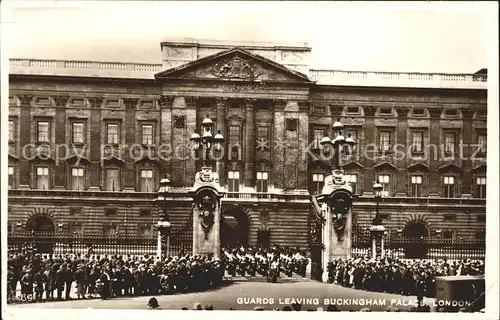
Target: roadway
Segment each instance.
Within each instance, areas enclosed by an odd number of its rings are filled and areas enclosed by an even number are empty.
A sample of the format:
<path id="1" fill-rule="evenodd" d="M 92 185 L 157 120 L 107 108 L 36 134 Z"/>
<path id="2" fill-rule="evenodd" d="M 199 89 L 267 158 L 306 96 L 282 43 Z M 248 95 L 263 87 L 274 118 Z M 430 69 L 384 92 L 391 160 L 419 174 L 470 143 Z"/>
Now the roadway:
<path id="1" fill-rule="evenodd" d="M 331 284 L 322 283 L 302 278 L 285 279 L 278 283 L 269 283 L 262 281 L 250 281 L 244 279 L 225 281 L 223 286 L 209 291 L 169 295 L 156 296 L 162 309 L 180 310 L 183 306 L 192 309 L 195 303 L 199 303 L 203 306 L 212 305 L 215 310 L 228 310 L 232 308 L 236 310 L 251 310 L 257 306 L 261 306 L 268 310 L 276 308 L 282 309 L 285 305 L 290 305 L 294 299 L 302 303 L 304 309 L 323 307 L 326 311 L 325 299 L 341 299 L 334 302 L 341 311 L 356 311 L 366 307 L 374 311 L 383 311 L 390 305 L 398 308 L 402 311 L 406 311 L 416 304 L 416 297 L 364 291 Z M 92 299 L 61 301 L 52 301 L 40 303 L 26 303 L 9 305 L 15 308 L 42 308 L 75 309 L 145 309 L 150 297 L 121 297 L 108 300 Z M 426 303 L 432 307 L 434 299 L 426 298 Z M 309 301 L 299 301 L 299 299 L 304 299 L 309 297 Z"/>

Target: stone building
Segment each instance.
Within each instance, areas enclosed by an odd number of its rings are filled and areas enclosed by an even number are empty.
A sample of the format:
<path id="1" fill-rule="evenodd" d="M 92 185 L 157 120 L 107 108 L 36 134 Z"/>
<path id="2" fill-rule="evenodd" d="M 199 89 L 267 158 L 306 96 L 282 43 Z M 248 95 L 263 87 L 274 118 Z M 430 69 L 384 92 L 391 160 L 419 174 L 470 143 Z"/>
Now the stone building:
<path id="1" fill-rule="evenodd" d="M 338 118 L 345 126 L 344 135 L 350 134 L 357 142 L 354 155 L 344 161 L 344 168 L 358 196 L 353 206 L 355 226 L 361 230 L 368 228 L 375 213 L 372 185 L 377 179 L 384 185 L 384 197 L 379 205 L 387 232 L 419 236 L 484 237 L 485 223 L 487 76 L 482 72 L 475 74 L 440 74 L 309 70 L 310 49 L 306 44 L 286 45 L 259 43 L 242 43 L 183 41 L 161 42 L 162 64 L 11 59 L 9 106 L 9 231 L 32 229 L 41 230 L 56 229 L 78 233 L 149 233 L 158 219 L 155 199 L 160 178 L 166 175 L 171 181 L 168 206 L 173 228 L 190 233 L 191 203 L 186 193 L 202 163 L 194 158 L 188 139 L 193 132 L 199 132 L 202 120 L 208 115 L 226 139 L 224 157 L 216 165 L 222 184 L 228 191 L 223 201 L 224 223 L 223 242 L 243 241 L 252 245 L 262 241 L 307 248 L 312 195 L 321 190 L 323 178 L 329 174 L 329 161 L 320 160 L 321 145 L 317 142 L 324 136 L 332 134 L 332 125 Z M 269 239 L 259 237 L 259 230 L 268 231 Z"/>

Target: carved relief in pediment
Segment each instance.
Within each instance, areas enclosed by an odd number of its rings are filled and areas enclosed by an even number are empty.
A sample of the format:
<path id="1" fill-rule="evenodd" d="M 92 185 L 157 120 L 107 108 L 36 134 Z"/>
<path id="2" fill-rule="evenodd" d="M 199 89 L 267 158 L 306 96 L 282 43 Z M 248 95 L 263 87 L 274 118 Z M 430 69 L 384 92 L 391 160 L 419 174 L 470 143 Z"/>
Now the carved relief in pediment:
<path id="1" fill-rule="evenodd" d="M 216 76 L 221 78 L 238 79 L 254 79 L 258 77 L 262 72 L 258 66 L 251 61 L 236 56 L 231 58 L 227 59 L 215 64 L 212 69 L 212 73 Z"/>

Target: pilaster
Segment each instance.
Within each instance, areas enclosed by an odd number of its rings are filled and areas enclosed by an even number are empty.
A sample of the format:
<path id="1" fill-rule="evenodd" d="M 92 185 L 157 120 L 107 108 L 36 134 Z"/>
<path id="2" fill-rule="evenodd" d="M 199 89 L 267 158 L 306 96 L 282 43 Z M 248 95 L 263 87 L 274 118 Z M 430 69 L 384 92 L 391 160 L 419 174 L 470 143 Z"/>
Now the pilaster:
<path id="1" fill-rule="evenodd" d="M 56 108 L 55 119 L 55 142 L 58 152 L 66 151 L 66 148 L 60 148 L 57 146 L 62 146 L 69 142 L 70 144 L 72 143 L 71 138 L 68 141 L 66 131 L 66 105 L 69 98 L 68 96 L 54 96 L 53 99 L 55 103 Z M 60 154 L 58 160 L 55 164 L 55 169 L 54 189 L 66 189 L 67 180 L 66 178 L 68 174 L 66 168 L 67 170 L 66 162 L 64 161 L 68 156 L 68 154 Z M 67 134 L 71 137 L 71 131 Z"/>
<path id="2" fill-rule="evenodd" d="M 194 183 L 194 179 L 196 171 L 196 163 L 191 155 L 192 155 L 191 147 L 188 139 L 193 132 L 197 131 L 200 135 L 199 128 L 197 121 L 198 97 L 185 97 L 186 105 L 186 126 L 183 132 L 182 136 L 178 137 L 178 139 L 181 139 L 183 147 L 183 158 L 179 160 L 184 164 L 184 169 L 182 172 L 182 178 L 183 182 L 182 186 L 190 186 Z"/>
<path id="3" fill-rule="evenodd" d="M 298 101 L 299 109 L 299 124 L 298 128 L 299 134 L 299 147 L 299 157 L 297 165 L 298 166 L 297 170 L 298 174 L 297 181 L 297 189 L 308 190 L 308 170 L 307 157 L 306 157 L 309 140 L 309 116 L 311 105 L 310 101 Z"/>
<path id="4" fill-rule="evenodd" d="M 408 113 L 410 109 L 409 107 L 402 106 L 400 107 L 395 107 L 398 115 L 398 122 L 396 130 L 397 139 L 396 140 L 404 143 L 404 150 L 405 156 L 402 157 L 402 159 L 396 159 L 397 174 L 396 185 L 396 196 L 406 196 L 407 192 L 407 173 L 406 169 L 407 165 L 407 158 L 409 145 L 407 145 L 408 125 Z"/>
<path id="5" fill-rule="evenodd" d="M 273 119 L 274 129 L 274 140 L 272 146 L 273 161 L 274 169 L 274 185 L 275 189 L 283 189 L 284 185 L 284 157 L 285 129 L 285 122 L 284 109 L 286 105 L 286 101 L 284 100 L 278 99 L 274 101 Z"/>
<path id="6" fill-rule="evenodd" d="M 227 102 L 227 98 L 218 98 L 215 100 L 216 106 L 216 132 L 220 131 L 223 136 L 227 141 L 228 138 L 226 132 L 226 119 L 225 121 L 226 114 Z M 226 176 L 225 163 L 225 159 L 227 159 L 228 151 L 229 151 L 227 147 L 222 150 L 226 150 L 224 156 L 221 161 L 217 161 L 217 172 L 219 176 L 219 182 L 221 186 L 226 186 Z"/>
<path id="7" fill-rule="evenodd" d="M 138 101 L 138 98 L 124 98 L 123 102 L 126 108 L 125 115 L 125 143 L 127 152 L 125 152 L 124 159 L 125 159 L 124 170 L 124 191 L 135 191 L 136 184 L 135 183 L 136 179 L 135 174 L 135 164 L 134 162 L 139 159 L 133 159 L 133 155 L 127 150 L 131 150 L 130 148 L 137 143 L 136 138 L 135 112 Z"/>
<path id="8" fill-rule="evenodd" d="M 246 188 L 250 188 L 254 189 L 255 187 L 254 181 L 255 177 L 254 169 L 255 155 L 255 144 L 256 140 L 255 135 L 255 107 L 256 99 L 245 99 L 245 110 L 246 114 L 245 127 L 245 136 L 244 163 L 245 167 L 244 184 Z"/>
<path id="9" fill-rule="evenodd" d="M 463 197 L 472 197 L 472 187 L 473 183 L 472 166 L 472 161 L 471 156 L 474 151 L 475 147 L 475 143 L 473 127 L 473 117 L 475 110 L 471 108 L 463 108 L 461 109 L 463 121 L 463 130 L 462 134 L 463 140 L 460 147 L 462 160 L 462 167 L 463 171 L 462 182 L 462 188 L 461 192 Z"/>
<path id="10" fill-rule="evenodd" d="M 361 150 L 364 155 L 363 159 L 364 173 L 364 182 L 363 184 L 364 188 L 363 193 L 367 194 L 372 195 L 372 186 L 374 182 L 373 168 L 374 164 L 374 158 L 376 154 L 376 150 L 373 148 L 376 144 L 374 116 L 377 108 L 373 106 L 364 106 L 363 109 L 365 118 L 364 133 L 364 137 L 373 137 L 371 141 L 364 142 L 364 148 L 367 150 Z M 367 149 L 369 145 L 372 145 L 372 148 Z"/>
<path id="11" fill-rule="evenodd" d="M 19 129 L 20 134 L 19 138 L 20 144 L 21 149 L 30 144 L 31 142 L 31 102 L 33 97 L 30 95 L 21 95 L 18 96 L 20 103 L 20 117 L 19 121 L 20 131 Z M 30 176 L 31 178 L 30 161 L 23 156 L 25 155 L 21 155 L 19 165 L 19 188 L 22 189 L 30 188 Z"/>
<path id="12" fill-rule="evenodd" d="M 167 176 L 172 182 L 172 159 L 175 155 L 174 151 L 174 142 L 172 138 L 172 107 L 174 100 L 174 96 L 166 96 L 162 95 L 158 100 L 158 103 L 160 107 L 160 121 L 158 130 L 160 133 L 160 146 L 159 150 L 161 162 L 161 176 Z"/>
<path id="13" fill-rule="evenodd" d="M 430 172 L 429 193 L 429 197 L 439 197 L 439 188 L 441 180 L 440 174 L 438 170 L 439 165 L 441 161 L 440 157 L 442 153 L 442 148 L 444 148 L 440 141 L 440 133 L 441 129 L 440 122 L 443 109 L 441 106 L 436 106 L 438 107 L 429 108 L 430 118 L 430 145 L 435 147 L 429 148 L 429 153 L 428 155 L 432 161 L 430 163 Z"/>
<path id="14" fill-rule="evenodd" d="M 101 151 L 101 106 L 104 99 L 101 97 L 92 97 L 88 99 L 91 109 L 91 116 L 89 129 L 91 130 L 90 151 L 90 165 L 89 163 L 90 171 L 90 186 L 89 190 L 93 191 L 97 191 L 101 190 L 101 162 L 102 158 Z"/>

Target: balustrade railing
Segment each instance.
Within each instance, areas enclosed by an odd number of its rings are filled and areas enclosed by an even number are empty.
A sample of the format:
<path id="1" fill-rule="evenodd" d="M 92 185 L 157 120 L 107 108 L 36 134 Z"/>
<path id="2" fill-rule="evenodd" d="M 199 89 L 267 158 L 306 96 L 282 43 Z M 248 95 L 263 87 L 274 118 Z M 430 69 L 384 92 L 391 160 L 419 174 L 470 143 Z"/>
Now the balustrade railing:
<path id="1" fill-rule="evenodd" d="M 456 74 L 401 72 L 375 72 L 317 69 L 311 69 L 309 72 L 311 79 L 321 85 L 329 85 L 407 87 L 482 89 L 487 89 L 487 74 Z M 161 64 L 134 63 L 108 62 L 51 60 L 23 59 L 10 59 L 10 74 L 40 74 L 84 76 L 121 77 L 153 79 L 154 74 L 159 72 L 163 69 Z"/>

